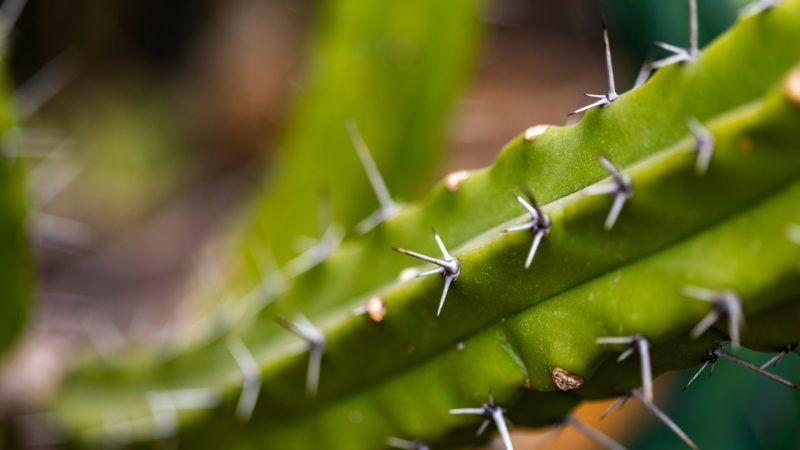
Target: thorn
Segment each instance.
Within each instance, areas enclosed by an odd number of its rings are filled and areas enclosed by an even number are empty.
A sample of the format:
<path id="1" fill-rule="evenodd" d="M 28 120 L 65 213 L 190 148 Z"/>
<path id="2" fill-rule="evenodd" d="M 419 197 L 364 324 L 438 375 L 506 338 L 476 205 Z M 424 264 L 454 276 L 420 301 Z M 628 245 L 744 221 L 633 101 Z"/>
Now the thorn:
<path id="1" fill-rule="evenodd" d="M 611 413 L 617 409 L 622 409 L 627 401 L 631 396 L 631 392 L 627 392 L 615 400 L 600 416 L 600 420 L 602 420 L 606 417 Z"/>
<path id="2" fill-rule="evenodd" d="M 685 443 L 693 450 L 698 450 L 698 447 L 688 435 L 659 408 L 649 399 L 644 396 L 637 390 L 633 390 L 632 393 L 645 407 L 669 428 Z"/>
<path id="3" fill-rule="evenodd" d="M 242 387 L 236 410 L 236 414 L 239 419 L 245 422 L 249 422 L 257 402 L 260 392 L 261 387 L 260 368 L 252 354 L 247 348 L 241 339 L 231 336 L 226 343 L 229 351 L 238 365 L 243 377 Z"/>
<path id="4" fill-rule="evenodd" d="M 254 260 L 259 280 L 257 284 L 241 298 L 240 303 L 244 305 L 254 304 L 255 308 L 252 314 L 256 315 L 275 300 L 287 289 L 287 282 L 273 255 L 267 252 L 267 257 L 268 267 L 254 252 L 250 251 L 250 255 Z"/>
<path id="5" fill-rule="evenodd" d="M 309 356 L 306 385 L 306 392 L 308 396 L 314 397 L 318 390 L 321 359 L 325 350 L 326 342 L 324 335 L 321 331 L 308 321 L 302 314 L 297 322 L 291 322 L 276 316 L 275 321 L 280 325 L 289 331 L 307 342 L 308 346 Z"/>
<path id="6" fill-rule="evenodd" d="M 374 213 L 357 225 L 358 233 L 364 234 L 377 226 L 382 224 L 396 214 L 399 208 L 393 200 L 372 156 L 354 120 L 351 119 L 346 122 L 346 127 L 349 133 L 351 140 L 364 170 L 369 180 L 375 194 L 379 202 L 379 209 Z"/>
<path id="7" fill-rule="evenodd" d="M 394 437 L 388 437 L 386 443 L 388 446 L 400 449 L 409 450 L 430 450 L 430 447 L 425 443 L 421 441 L 411 441 Z"/>
<path id="8" fill-rule="evenodd" d="M 656 69 L 679 63 L 686 63 L 694 61 L 698 58 L 700 53 L 699 49 L 698 28 L 697 0 L 688 0 L 689 8 L 689 48 L 683 48 L 673 45 L 660 42 L 656 42 L 656 45 L 672 53 L 672 55 L 652 63 L 651 68 Z"/>
<path id="9" fill-rule="evenodd" d="M 444 281 L 444 286 L 437 312 L 437 317 L 439 316 L 443 307 L 450 285 L 460 276 L 461 268 L 459 261 L 450 255 L 441 239 L 434 229 L 433 232 L 434 238 L 439 248 L 442 255 L 442 259 L 433 258 L 422 254 L 401 248 L 393 247 L 393 250 L 399 253 L 437 265 L 439 268 L 422 273 L 416 276 L 422 277 L 434 274 L 442 274 Z"/>
<path id="10" fill-rule="evenodd" d="M 554 440 L 559 436 L 566 426 L 566 421 L 562 419 L 562 420 L 554 423 L 544 434 L 538 441 L 532 449 L 538 449 L 543 448 L 550 442 Z"/>
<path id="11" fill-rule="evenodd" d="M 766 367 L 773 366 L 777 365 L 781 360 L 791 352 L 795 352 L 800 354 L 800 344 L 795 344 L 786 347 L 780 351 L 774 356 L 759 367 L 764 370 Z"/>
<path id="12" fill-rule="evenodd" d="M 697 175 L 701 176 L 706 173 L 714 150 L 715 140 L 710 131 L 694 118 L 691 117 L 687 119 L 687 125 L 694 137 L 696 142 L 694 150 L 697 152 L 697 158 L 695 168 Z"/>
<path id="13" fill-rule="evenodd" d="M 593 441 L 602 447 L 611 450 L 624 450 L 626 448 L 611 438 L 579 420 L 572 415 L 567 415 L 564 420 L 567 423 Z"/>
<path id="14" fill-rule="evenodd" d="M 109 365 L 116 366 L 120 364 L 121 350 L 127 346 L 127 341 L 123 333 L 116 324 L 112 316 L 100 309 L 80 315 L 80 328 L 83 330 L 100 357 Z"/>
<path id="15" fill-rule="evenodd" d="M 450 286 L 455 278 L 446 276 L 444 278 L 444 283 L 443 290 L 441 295 L 439 304 L 437 310 L 437 317 L 439 317 L 443 308 Z"/>
<path id="16" fill-rule="evenodd" d="M 156 428 L 156 438 L 167 438 L 173 436 L 177 433 L 179 420 L 178 411 L 185 410 L 210 409 L 219 404 L 221 397 L 217 391 L 209 388 L 201 388 L 197 389 L 185 389 L 158 391 L 152 391 L 147 394 L 147 399 Z"/>
<path id="17" fill-rule="evenodd" d="M 542 240 L 551 230 L 551 220 L 541 209 L 529 189 L 526 189 L 528 198 L 527 200 L 515 192 L 514 195 L 518 201 L 527 211 L 531 218 L 530 222 L 525 224 L 512 227 L 505 230 L 505 233 L 526 230 L 530 230 L 533 237 L 532 243 L 527 257 L 525 263 L 525 269 L 530 268 L 538 248 Z"/>
<path id="18" fill-rule="evenodd" d="M 643 63 L 638 73 L 633 85 L 632 89 L 635 89 L 641 86 L 648 81 L 653 72 L 652 62 L 652 58 L 648 56 Z"/>
<path id="19" fill-rule="evenodd" d="M 734 348 L 737 349 L 740 347 L 740 327 L 744 325 L 744 318 L 741 306 L 741 300 L 736 292 L 732 290 L 714 291 L 709 289 L 692 286 L 684 286 L 683 293 L 685 296 L 709 303 L 713 305 L 712 309 L 695 327 L 691 333 L 692 338 L 696 339 L 708 330 L 721 317 L 727 317 L 730 338 Z"/>
<path id="20" fill-rule="evenodd" d="M 375 295 L 370 297 L 365 305 L 354 308 L 351 314 L 355 316 L 360 315 L 366 315 L 372 322 L 379 323 L 384 319 L 387 311 L 387 304 L 385 298 L 379 295 Z"/>
<path id="21" fill-rule="evenodd" d="M 15 25 L 27 3 L 27 0 L 5 0 L 0 8 L 0 40 L 5 41 L 8 36 Z M 3 42 L 3 45 L 8 45 L 7 42 Z"/>
<path id="22" fill-rule="evenodd" d="M 613 184 L 600 184 L 587 187 L 585 191 L 588 195 L 614 195 L 614 200 L 604 225 L 606 230 L 611 230 L 615 224 L 625 204 L 633 195 L 633 188 L 632 183 L 629 177 L 623 173 L 610 160 L 599 154 L 597 157 L 600 163 L 610 175 Z"/>
<path id="23" fill-rule="evenodd" d="M 619 363 L 635 351 L 639 354 L 640 358 L 641 379 L 646 398 L 651 401 L 653 400 L 652 373 L 649 351 L 649 342 L 644 336 L 638 335 L 627 337 L 602 337 L 595 340 L 599 344 L 625 344 L 630 347 L 617 359 Z"/>
<path id="24" fill-rule="evenodd" d="M 771 379 L 789 388 L 800 392 L 800 388 L 795 384 L 777 375 L 763 369 L 739 357 L 724 350 L 721 345 L 715 348 L 711 351 L 714 355 L 728 360 L 753 371 L 761 375 Z"/>
<path id="25" fill-rule="evenodd" d="M 703 364 L 692 377 L 686 385 L 684 386 L 683 391 L 686 391 L 688 387 L 692 384 L 705 369 L 709 364 L 712 364 L 711 374 L 713 374 L 713 369 L 717 361 L 718 357 L 711 352 L 709 352 L 703 359 Z"/>
<path id="26" fill-rule="evenodd" d="M 451 409 L 449 412 L 454 415 L 482 415 L 485 419 L 478 431 L 480 435 L 485 429 L 489 421 L 493 421 L 503 441 L 505 450 L 513 450 L 513 446 L 505 417 L 505 410 L 494 402 L 491 395 L 489 401 L 479 408 L 465 408 Z"/>
<path id="27" fill-rule="evenodd" d="M 40 209 L 50 204 L 61 194 L 80 176 L 83 171 L 83 167 L 76 163 L 70 162 L 65 163 L 60 161 L 51 161 L 47 162 L 43 162 L 35 166 L 30 176 L 35 187 L 36 204 Z"/>
<path id="28" fill-rule="evenodd" d="M 780 0 L 757 0 L 752 2 L 740 10 L 740 17 L 743 18 L 749 17 L 754 15 L 758 15 L 770 10 L 775 7 L 780 3 Z"/>
<path id="29" fill-rule="evenodd" d="M 342 240 L 342 233 L 338 226 L 334 224 L 330 224 L 319 239 L 313 245 L 296 257 L 286 263 L 284 272 L 286 278 L 294 278 L 324 262 L 340 244 Z"/>
<path id="30" fill-rule="evenodd" d="M 598 100 L 590 104 L 576 110 L 568 115 L 573 115 L 581 113 L 595 107 L 604 107 L 614 102 L 620 95 L 616 92 L 612 58 L 607 28 L 603 21 L 603 36 L 607 74 L 608 86 L 608 92 L 602 95 L 594 94 L 585 94 L 590 97 L 598 98 Z"/>
<path id="31" fill-rule="evenodd" d="M 66 50 L 49 62 L 21 86 L 17 90 L 14 94 L 18 105 L 18 115 L 17 120 L 24 121 L 36 114 L 42 107 L 74 80 L 77 75 L 77 65 L 75 56 L 70 50 Z"/>
<path id="32" fill-rule="evenodd" d="M 604 21 L 603 21 L 602 25 L 606 64 L 608 84 L 609 89 L 605 97 L 609 102 L 613 102 L 619 96 L 616 91 L 614 74 L 613 69 L 613 64 L 607 28 Z"/>

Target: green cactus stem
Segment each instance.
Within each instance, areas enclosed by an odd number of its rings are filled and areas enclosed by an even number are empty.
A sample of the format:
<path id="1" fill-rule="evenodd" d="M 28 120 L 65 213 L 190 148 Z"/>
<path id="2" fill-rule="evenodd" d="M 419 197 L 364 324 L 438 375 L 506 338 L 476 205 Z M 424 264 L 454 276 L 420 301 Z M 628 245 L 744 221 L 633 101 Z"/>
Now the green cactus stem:
<path id="1" fill-rule="evenodd" d="M 685 285 L 736 292 L 748 324 L 741 334 L 742 346 L 775 352 L 799 341 L 800 248 L 787 237 L 787 227 L 800 222 L 800 153 L 800 96 L 794 91 L 800 72 L 785 73 L 800 59 L 800 50 L 783 44 L 800 39 L 800 1 L 790 0 L 764 14 L 744 20 L 690 63 L 665 68 L 644 85 L 602 108 L 590 110 L 579 124 L 567 128 L 543 127 L 512 140 L 492 167 L 435 187 L 423 202 L 404 206 L 390 220 L 363 236 L 352 235 L 324 261 L 287 281 L 284 291 L 268 302 L 224 304 L 236 310 L 233 324 L 178 348 L 167 357 L 153 352 L 114 368 L 93 361 L 74 371 L 52 406 L 77 447 L 130 438 L 145 446 L 162 439 L 174 439 L 185 448 L 213 445 L 229 448 L 379 448 L 390 435 L 453 446 L 472 442 L 480 417 L 448 414 L 452 408 L 479 407 L 491 398 L 519 425 L 536 426 L 561 421 L 579 401 L 619 396 L 642 384 L 639 358 L 615 359 L 625 348 L 597 344 L 598 337 L 641 336 L 648 340 L 653 374 L 699 366 L 708 353 L 733 335 L 723 320 L 694 340 L 689 334 L 711 307 L 684 294 Z M 459 270 L 446 294 L 447 306 L 436 316 L 442 297 L 443 279 L 397 276 L 411 261 L 389 250 L 393 245 L 435 256 L 438 247 L 427 231 L 436 226 Z M 324 338 L 318 390 L 308 397 L 308 350 L 318 349 L 304 332 L 301 340 L 274 324 L 275 317 L 291 318 L 303 313 Z M 245 422 L 237 412 L 248 376 L 228 347 L 233 336 L 258 365 L 260 384 L 257 402 Z M 698 143 L 686 121 L 696 117 L 715 144 L 708 168 L 698 175 Z M 530 264 L 526 263 L 535 234 L 502 232 L 547 216 L 547 229 Z M 226 286 L 234 296 L 261 284 L 254 274 L 234 271 Z M 513 197 L 522 182 L 531 187 L 541 205 L 536 217 Z M 380 322 L 351 314 L 377 297 L 387 307 Z M 610 177 L 596 157 L 600 153 L 620 169 Z M 616 203 L 619 214 L 609 227 L 609 211 Z M 428 265 L 413 269 L 416 274 L 433 268 Z M 602 191 L 613 196 L 589 195 Z"/>

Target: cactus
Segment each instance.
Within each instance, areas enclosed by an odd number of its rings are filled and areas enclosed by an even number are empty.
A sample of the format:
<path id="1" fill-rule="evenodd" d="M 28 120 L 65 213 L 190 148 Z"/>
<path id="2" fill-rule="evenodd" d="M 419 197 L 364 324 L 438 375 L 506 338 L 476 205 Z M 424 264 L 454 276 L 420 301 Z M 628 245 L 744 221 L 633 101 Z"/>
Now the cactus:
<path id="1" fill-rule="evenodd" d="M 3 286 L 3 298 L 0 302 L 0 359 L 9 348 L 25 324 L 32 287 L 32 271 L 26 226 L 26 215 L 22 160 L 18 157 L 16 143 L 15 115 L 10 99 L 10 88 L 8 80 L 3 74 L 0 78 L 0 133 L 2 140 L 0 147 L 0 242 L 4 243 L 0 256 L 0 286 Z M 7 44 L 7 34 L 21 8 L 21 2 L 7 2 L 0 14 L 0 46 Z M 0 66 L 6 67 L 5 49 L 0 49 Z"/>
<path id="2" fill-rule="evenodd" d="M 31 291 L 31 266 L 25 222 L 25 194 L 23 189 L 21 160 L 13 155 L 11 117 L 7 101 L 3 101 L 0 113 L 0 129 L 5 135 L 4 144 L 0 150 L 0 234 L 4 246 L 0 260 L 0 283 L 3 287 L 4 296 L 0 306 L 0 356 L 7 350 L 24 325 Z"/>
<path id="3" fill-rule="evenodd" d="M 257 219 L 241 228 L 233 239 L 230 269 L 220 289 L 239 300 L 212 305 L 211 316 L 235 314 L 230 324 L 204 319 L 207 331 L 169 353 L 132 356 L 119 368 L 96 361 L 84 364 L 71 375 L 51 406 L 77 446 L 176 439 L 184 447 L 221 446 L 237 448 L 380 448 L 390 436 L 456 446 L 474 442 L 474 428 L 483 416 L 503 431 L 507 415 L 517 424 L 532 427 L 564 421 L 581 428 L 567 413 L 582 400 L 619 396 L 649 380 L 639 361 L 651 356 L 653 374 L 699 366 L 728 353 L 718 345 L 725 341 L 772 353 L 800 341 L 798 292 L 800 247 L 789 240 L 797 237 L 800 161 L 794 146 L 800 139 L 799 49 L 784 44 L 800 41 L 800 0 L 787 0 L 777 7 L 741 21 L 694 60 L 660 70 L 644 85 L 587 112 L 579 124 L 570 127 L 536 126 L 510 142 L 490 168 L 445 178 L 422 202 L 406 205 L 367 234 L 349 233 L 341 245 L 271 288 L 242 250 Z M 413 279 L 403 270 L 412 260 L 389 250 L 394 246 L 435 263 L 410 271 L 417 275 L 435 268 L 443 277 Z M 704 319 L 712 309 L 733 318 L 692 337 L 689 333 Z M 280 239 L 282 225 L 276 225 L 253 239 L 258 259 L 265 239 Z M 290 265 L 284 241 L 274 250 L 279 265 Z M 636 344 L 637 356 L 615 361 L 627 343 Z M 348 228 L 359 221 L 351 211 L 340 214 Z M 529 186 L 537 199 L 521 196 L 520 185 Z M 737 306 L 748 320 L 739 334 Z M 686 294 L 714 300 L 711 306 Z M 653 401 L 646 388 L 640 398 Z"/>

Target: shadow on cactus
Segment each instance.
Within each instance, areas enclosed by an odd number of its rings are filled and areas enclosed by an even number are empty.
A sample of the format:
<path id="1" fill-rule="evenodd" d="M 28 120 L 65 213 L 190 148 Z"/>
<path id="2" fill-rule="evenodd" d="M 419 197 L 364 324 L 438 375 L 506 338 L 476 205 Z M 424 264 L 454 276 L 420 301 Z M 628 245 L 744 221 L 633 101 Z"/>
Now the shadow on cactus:
<path id="1" fill-rule="evenodd" d="M 583 400 L 632 397 L 642 402 L 690 447 L 711 445 L 687 434 L 658 407 L 651 388 L 652 378 L 666 371 L 734 364 L 773 380 L 783 395 L 798 396 L 796 382 L 772 374 L 772 360 L 762 368 L 735 355 L 739 346 L 794 358 L 800 337 L 800 153 L 800 48 L 786 43 L 800 42 L 800 0 L 787 0 L 774 7 L 761 2 L 724 35 L 700 53 L 693 33 L 688 50 L 664 44 L 673 55 L 650 65 L 659 71 L 631 92 L 617 94 L 609 53 L 609 93 L 598 96 L 578 124 L 566 127 L 537 125 L 511 141 L 490 168 L 448 176 L 420 202 L 395 205 L 385 215 L 388 195 L 381 190 L 380 220 L 358 232 L 354 216 L 342 221 L 353 229 L 328 241 L 308 264 L 298 265 L 280 249 L 275 271 L 259 274 L 247 268 L 246 256 L 231 250 L 229 271 L 217 292 L 256 293 L 236 301 L 198 308 L 199 331 L 168 352 L 155 352 L 114 368 L 99 360 L 76 368 L 51 406 L 74 446 L 172 443 L 181 447 L 374 449 L 388 445 L 401 448 L 449 448 L 470 445 L 499 431 L 504 447 L 511 449 L 507 419 L 519 427 L 572 426 L 610 449 L 622 446 L 569 414 Z M 234 233 L 232 248 L 241 249 L 255 224 L 247 223 Z M 379 177 L 362 148 L 361 157 L 375 186 Z M 354 114 L 369 144 L 369 122 Z M 260 234 L 259 243 L 286 238 Z M 361 172 L 355 156 L 349 173 Z M 386 177 L 389 193 L 396 177 Z M 342 119 L 339 136 L 347 136 Z"/>

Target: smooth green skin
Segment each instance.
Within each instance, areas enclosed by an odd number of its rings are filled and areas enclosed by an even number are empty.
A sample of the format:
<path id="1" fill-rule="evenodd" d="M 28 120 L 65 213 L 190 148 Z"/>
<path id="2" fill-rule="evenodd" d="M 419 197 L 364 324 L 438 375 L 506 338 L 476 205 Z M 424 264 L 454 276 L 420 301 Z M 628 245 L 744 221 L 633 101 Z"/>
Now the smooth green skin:
<path id="1" fill-rule="evenodd" d="M 462 421 L 441 413 L 449 408 L 480 403 L 491 391 L 498 400 L 510 405 L 525 380 L 536 390 L 554 390 L 549 371 L 558 366 L 592 381 L 578 393 L 589 398 L 609 396 L 635 384 L 636 364 L 604 370 L 601 364 L 609 349 L 593 344 L 597 336 L 645 333 L 654 343 L 654 366 L 657 371 L 694 366 L 714 339 L 692 344 L 682 337 L 709 307 L 679 294 L 682 284 L 735 288 L 745 300 L 745 314 L 756 314 L 800 293 L 797 270 L 800 248 L 789 243 L 783 233 L 787 224 L 800 219 L 797 203 L 800 188 L 793 184 L 800 173 L 800 157 L 791 144 L 800 140 L 800 110 L 778 94 L 715 120 L 711 128 L 718 143 L 711 170 L 703 178 L 696 175 L 691 141 L 682 142 L 628 169 L 637 192 L 612 233 L 601 230 L 609 199 L 574 194 L 544 207 L 554 226 L 530 272 L 521 268 L 529 235 L 501 235 L 496 229 L 478 237 L 456 252 L 463 270 L 441 319 L 435 319 L 431 303 L 442 283 L 429 280 L 398 283 L 385 289 L 391 312 L 380 326 L 348 315 L 354 304 L 330 312 L 324 326 L 329 344 L 323 367 L 322 391 L 316 401 L 305 400 L 302 392 L 306 361 L 303 355 L 285 358 L 299 350 L 288 338 L 275 340 L 260 348 L 254 340 L 265 327 L 243 337 L 262 365 L 265 385 L 251 428 L 237 423 L 232 414 L 237 394 L 235 364 L 224 365 L 225 349 L 221 342 L 166 362 L 155 374 L 147 370 L 110 371 L 86 369 L 70 383 L 56 411 L 75 429 L 87 428 L 88 437 L 99 432 L 97 420 L 125 412 L 125 417 L 146 419 L 148 415 L 144 394 L 150 389 L 229 385 L 225 404 L 204 418 L 202 412 L 187 415 L 180 442 L 190 448 L 213 442 L 235 442 L 243 448 L 310 448 L 322 438 L 328 448 L 375 448 L 388 433 L 437 439 Z M 581 397 L 572 392 L 534 412 L 526 410 L 524 424 L 538 424 L 559 417 Z M 783 331 L 784 344 L 800 338 L 795 326 Z M 96 386 L 100 383 L 120 384 L 114 396 Z M 341 432 L 354 417 L 364 422 Z M 466 343 L 463 352 L 455 348 L 458 340 Z"/>
<path id="2" fill-rule="evenodd" d="M 0 135 L 0 147 L 0 241 L 3 245 L 0 249 L 0 289 L 2 295 L 0 302 L 0 360 L 9 349 L 26 322 L 32 287 L 32 269 L 26 227 L 25 193 L 22 176 L 22 165 L 20 160 L 14 156 L 13 139 L 9 134 L 13 132 L 13 116 L 10 106 L 7 82 L 3 78 L 0 82 Z"/>
<path id="3" fill-rule="evenodd" d="M 167 361 L 133 361 L 123 370 L 107 369 L 98 364 L 86 366 L 71 378 L 54 407 L 69 429 L 102 440 L 102 420 L 107 417 L 143 418 L 136 433 L 148 433 L 146 391 L 159 388 L 223 387 L 227 400 L 221 408 L 184 415 L 181 441 L 189 448 L 206 444 L 299 448 L 324 441 L 327 448 L 375 448 L 388 433 L 436 439 L 468 418 L 447 418 L 446 407 L 477 406 L 492 392 L 501 403 L 512 400 L 526 376 L 536 389 L 552 389 L 548 370 L 556 364 L 582 376 L 595 375 L 582 393 L 605 397 L 619 390 L 603 385 L 602 350 L 593 343 L 598 327 L 574 327 L 585 321 L 607 320 L 605 332 L 639 328 L 660 345 L 684 333 L 708 308 L 684 298 L 681 309 L 667 302 L 685 282 L 738 288 L 746 299 L 746 313 L 757 312 L 791 296 L 785 274 L 797 268 L 796 249 L 785 241 L 782 230 L 788 221 L 797 219 L 780 193 L 799 175 L 800 157 L 790 145 L 800 138 L 798 109 L 787 106 L 779 94 L 719 118 L 711 126 L 719 145 L 709 173 L 700 179 L 694 174 L 690 141 L 679 143 L 629 169 L 638 190 L 611 234 L 601 230 L 610 199 L 568 194 L 603 177 L 593 155 L 601 150 L 623 166 L 656 151 L 650 140 L 672 142 L 685 133 L 683 118 L 696 107 L 700 118 L 713 114 L 715 101 L 728 108 L 762 94 L 796 58 L 755 51 L 800 33 L 800 2 L 794 1 L 741 25 L 692 65 L 664 70 L 649 83 L 606 109 L 592 112 L 577 127 L 554 129 L 530 144 L 515 139 L 490 170 L 474 173 L 455 195 L 439 187 L 423 205 L 408 208 L 381 229 L 344 245 L 324 264 L 294 280 L 290 291 L 239 332 L 262 366 L 263 393 L 250 428 L 233 420 L 240 375 L 221 338 L 192 348 Z M 464 267 L 439 320 L 434 317 L 442 280 L 432 279 L 379 286 L 409 262 L 400 256 L 386 256 L 390 244 L 432 251 L 432 239 L 421 222 L 440 224 L 446 244 L 472 239 L 455 253 Z M 598 295 L 597 311 L 573 323 L 570 308 L 552 313 L 567 321 L 561 328 L 547 323 L 531 337 L 530 326 L 520 325 L 515 334 L 495 331 L 531 311 L 581 289 L 603 291 L 593 283 L 617 273 L 610 286 L 626 283 L 631 309 L 622 309 L 615 299 Z M 555 224 L 530 271 L 521 268 L 531 237 L 524 233 L 502 236 L 497 228 L 475 238 L 480 232 L 520 214 L 521 209 L 509 194 L 525 176 L 544 203 L 563 197 L 545 207 Z M 299 342 L 270 322 L 276 312 L 289 315 L 300 309 L 325 330 L 329 345 L 323 364 L 321 390 L 316 401 L 304 397 L 305 357 Z M 769 197 L 753 214 L 766 208 L 755 229 L 782 227 L 761 245 L 774 265 L 753 248 L 738 245 L 745 238 L 752 240 L 753 230 L 718 224 Z M 668 347 L 653 354 L 657 369 L 693 366 L 710 342 Z M 348 315 L 372 290 L 386 294 L 391 309 L 385 322 L 378 326 Z M 554 420 L 579 398 L 573 394 L 525 394 L 550 399 L 526 424 Z M 721 254 L 720 260 L 734 263 L 724 268 L 698 258 L 692 272 L 684 259 L 669 260 L 661 271 L 652 260 L 700 240 L 688 255 Z M 638 311 L 636 300 L 652 283 L 660 288 L 649 293 L 667 299 Z M 461 339 L 466 342 L 462 364 L 453 363 L 453 349 Z M 742 68 L 760 55 L 758 77 Z M 360 417 L 367 426 L 344 429 L 344 421 Z M 641 313 L 623 322 L 614 314 L 622 311 Z M 640 275 L 622 277 L 619 272 L 639 268 Z M 693 95 L 674 95 L 670 83 Z M 717 240 L 703 237 L 732 228 Z M 756 267 L 762 279 L 744 277 Z M 646 102 L 664 104 L 656 109 L 643 107 Z M 733 78 L 729 67 L 742 69 Z M 401 240 L 417 235 L 417 242 Z"/>
<path id="4" fill-rule="evenodd" d="M 443 136 L 451 108 L 471 68 L 480 32 L 478 12 L 483 6 L 482 0 L 416 0 L 373 2 L 348 0 L 321 2 L 315 42 L 305 76 L 308 86 L 290 120 L 265 183 L 244 215 L 231 232 L 232 248 L 223 256 L 224 278 L 219 289 L 209 289 L 208 280 L 202 280 L 193 295 L 200 317 L 206 317 L 225 299 L 228 307 L 255 285 L 263 274 L 260 270 L 274 261 L 282 265 L 298 254 L 298 238 L 319 238 L 328 213 L 341 230 L 351 232 L 356 224 L 376 210 L 378 204 L 344 125 L 351 119 L 356 122 L 394 199 L 400 201 L 412 199 L 426 189 L 441 154 Z"/>

